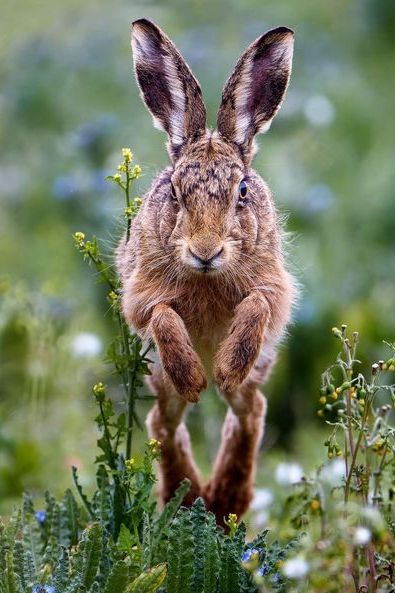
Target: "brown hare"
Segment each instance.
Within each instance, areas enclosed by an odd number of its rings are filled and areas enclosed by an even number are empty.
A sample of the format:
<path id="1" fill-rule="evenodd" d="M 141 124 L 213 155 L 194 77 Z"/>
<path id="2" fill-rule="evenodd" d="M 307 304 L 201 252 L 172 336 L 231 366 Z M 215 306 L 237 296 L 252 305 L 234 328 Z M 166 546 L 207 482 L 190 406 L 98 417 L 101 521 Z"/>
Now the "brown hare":
<path id="1" fill-rule="evenodd" d="M 282 102 L 290 77 L 293 48 L 293 31 L 285 27 L 276 28 L 259 37 L 242 55 L 224 88 L 215 132 L 206 128 L 206 112 L 198 82 L 170 39 L 154 24 L 145 18 L 133 22 L 132 41 L 135 71 L 143 98 L 153 117 L 155 126 L 167 132 L 171 164 L 160 173 L 152 184 L 134 221 L 129 241 L 124 238 L 118 247 L 117 262 L 123 285 L 123 309 L 126 320 L 145 338 L 152 338 L 156 346 L 149 384 L 157 400 L 147 419 L 149 434 L 161 442 L 160 485 L 161 498 L 167 502 L 183 478 L 188 477 L 193 485 L 185 501 L 188 505 L 198 496 L 203 496 L 208 508 L 215 513 L 219 522 L 230 512 L 240 515 L 246 511 L 252 496 L 257 452 L 263 432 L 266 402 L 258 387 L 267 377 L 276 356 L 276 348 L 288 323 L 296 285 L 284 264 L 280 226 L 269 188 L 251 167 L 255 135 L 268 129 Z M 196 403 L 211 379 L 229 406 L 222 433 L 222 440 L 211 479 L 203 485 L 193 458 L 188 431 L 183 420 L 188 403 Z"/>

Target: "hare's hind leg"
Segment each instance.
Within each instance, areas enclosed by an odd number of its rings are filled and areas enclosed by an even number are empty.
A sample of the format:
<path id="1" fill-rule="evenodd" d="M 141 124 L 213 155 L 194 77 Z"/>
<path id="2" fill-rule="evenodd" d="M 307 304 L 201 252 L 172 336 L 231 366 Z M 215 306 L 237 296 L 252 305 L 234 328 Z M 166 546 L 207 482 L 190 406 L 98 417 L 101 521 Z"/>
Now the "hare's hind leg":
<path id="1" fill-rule="evenodd" d="M 147 417 L 147 425 L 150 436 L 161 442 L 161 454 L 159 479 L 160 496 L 163 504 L 170 500 L 182 480 L 187 477 L 191 482 L 191 487 L 182 504 L 191 505 L 195 499 L 201 495 L 201 484 L 199 474 L 192 453 L 190 439 L 183 417 L 187 404 L 175 390 L 171 382 L 161 367 L 156 366 L 149 378 L 150 387 L 157 397 L 157 401 Z"/>
<path id="2" fill-rule="evenodd" d="M 208 509 L 214 513 L 219 524 L 224 524 L 224 520 L 231 512 L 240 517 L 247 509 L 252 499 L 254 482 L 256 470 L 256 459 L 263 432 L 266 409 L 266 399 L 259 390 L 256 382 L 247 382 L 234 392 L 223 394 L 230 406 L 223 426 L 221 443 L 214 466 L 213 476 L 205 487 L 203 495 Z"/>

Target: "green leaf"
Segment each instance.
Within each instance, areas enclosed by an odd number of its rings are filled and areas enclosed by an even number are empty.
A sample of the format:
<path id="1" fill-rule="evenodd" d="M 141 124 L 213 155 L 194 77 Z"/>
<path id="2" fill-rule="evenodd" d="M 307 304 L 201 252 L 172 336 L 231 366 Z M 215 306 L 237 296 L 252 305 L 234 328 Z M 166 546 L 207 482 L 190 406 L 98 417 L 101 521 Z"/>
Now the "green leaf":
<path id="1" fill-rule="evenodd" d="M 177 514 L 170 527 L 167 552 L 168 564 L 167 593 L 189 593 L 191 589 L 194 560 L 194 553 L 193 524 L 190 510 L 186 509 L 180 509 Z"/>
<path id="2" fill-rule="evenodd" d="M 128 576 L 129 572 L 128 565 L 125 561 L 121 560 L 114 563 L 112 567 L 104 588 L 102 593 L 123 593 L 128 581 Z"/>
<path id="3" fill-rule="evenodd" d="M 158 518 L 156 519 L 152 528 L 152 534 L 151 538 L 152 544 L 152 549 L 151 554 L 153 563 L 154 562 L 165 560 L 166 556 L 166 548 L 167 542 L 165 538 L 167 534 L 170 523 L 176 514 L 191 486 L 191 482 L 185 478 L 179 486 L 171 499 L 164 507 Z"/>
<path id="4" fill-rule="evenodd" d="M 68 551 L 64 548 L 61 548 L 59 557 L 55 566 L 53 576 L 53 580 L 55 589 L 57 593 L 64 593 L 64 592 L 69 581 L 69 574 L 70 564 Z"/>
<path id="5" fill-rule="evenodd" d="M 94 515 L 92 507 L 85 494 L 83 491 L 82 487 L 79 482 L 78 477 L 78 472 L 76 467 L 72 465 L 72 474 L 74 483 L 83 503 L 86 508 L 91 519 L 94 519 Z"/>
<path id="6" fill-rule="evenodd" d="M 218 578 L 220 570 L 220 560 L 218 534 L 218 531 L 215 518 L 212 513 L 208 513 L 206 520 L 205 540 L 204 559 L 204 572 L 203 593 L 216 593 L 217 590 Z"/>
<path id="7" fill-rule="evenodd" d="M 102 551 L 102 526 L 98 523 L 93 523 L 84 530 L 78 547 L 75 559 L 75 573 L 79 578 L 81 583 L 86 589 L 90 588 L 97 574 Z"/>
<path id="8" fill-rule="evenodd" d="M 66 489 L 63 500 L 63 507 L 65 511 L 64 515 L 68 531 L 69 539 L 69 545 L 73 546 L 78 544 L 78 527 L 80 510 L 71 489 Z"/>
<path id="9" fill-rule="evenodd" d="M 206 511 L 204 502 L 202 498 L 197 498 L 191 509 L 191 517 L 193 525 L 194 549 L 194 555 L 193 578 L 192 582 L 191 593 L 201 593 L 203 589 L 204 579 L 204 572 L 205 552 L 207 532 Z"/>
<path id="10" fill-rule="evenodd" d="M 154 567 L 143 573 L 132 582 L 126 589 L 125 593 L 155 593 L 159 588 L 165 580 L 167 571 L 166 564 L 163 563 Z"/>

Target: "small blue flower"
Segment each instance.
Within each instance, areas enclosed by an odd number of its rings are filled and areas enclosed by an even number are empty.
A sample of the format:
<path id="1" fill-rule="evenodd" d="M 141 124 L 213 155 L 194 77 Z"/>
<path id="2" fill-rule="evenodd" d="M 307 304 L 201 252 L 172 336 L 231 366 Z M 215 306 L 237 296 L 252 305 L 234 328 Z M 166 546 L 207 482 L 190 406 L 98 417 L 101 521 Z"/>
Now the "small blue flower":
<path id="1" fill-rule="evenodd" d="M 38 584 L 33 586 L 32 593 L 56 593 L 56 591 L 54 587 L 49 585 L 42 585 Z"/>
<path id="2" fill-rule="evenodd" d="M 47 514 L 46 515 L 46 511 L 40 510 L 42 511 L 38 511 L 35 513 L 35 517 L 38 523 L 41 525 L 45 522 Z"/>
<path id="3" fill-rule="evenodd" d="M 263 564 L 263 565 L 258 568 L 255 573 L 257 575 L 255 576 L 261 577 L 265 576 L 269 571 L 269 567 L 268 566 Z"/>
<path id="4" fill-rule="evenodd" d="M 241 559 L 242 563 L 249 563 L 254 555 L 259 555 L 259 550 L 254 548 L 249 548 L 251 549 L 247 549 L 242 555 Z"/>
<path id="5" fill-rule="evenodd" d="M 276 573 L 272 575 L 271 579 L 270 579 L 272 584 L 274 584 L 274 585 L 279 583 L 281 579 L 281 577 L 279 573 Z"/>

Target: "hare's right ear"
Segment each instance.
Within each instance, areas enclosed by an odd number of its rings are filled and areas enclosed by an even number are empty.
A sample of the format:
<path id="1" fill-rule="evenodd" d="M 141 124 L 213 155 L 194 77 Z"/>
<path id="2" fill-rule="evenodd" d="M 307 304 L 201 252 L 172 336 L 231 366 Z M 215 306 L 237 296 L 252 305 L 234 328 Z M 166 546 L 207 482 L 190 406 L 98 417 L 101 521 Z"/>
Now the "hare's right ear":
<path id="1" fill-rule="evenodd" d="M 132 43 L 135 71 L 142 97 L 153 117 L 155 127 L 167 132 L 169 139 L 169 147 L 171 156 L 176 157 L 187 142 L 193 141 L 205 133 L 206 125 L 206 111 L 202 99 L 200 86 L 186 63 L 170 39 L 153 23 L 145 18 L 134 21 L 132 29 Z"/>
<path id="2" fill-rule="evenodd" d="M 279 27 L 268 32 L 260 37 L 247 48 L 238 61 L 234 71 L 228 80 L 223 91 L 222 100 L 217 119 L 218 131 L 224 138 L 238 146 L 246 163 L 251 160 L 253 153 L 253 140 L 255 135 L 268 129 L 282 102 L 288 84 L 291 71 L 294 36 L 293 31 L 285 27 Z"/>

